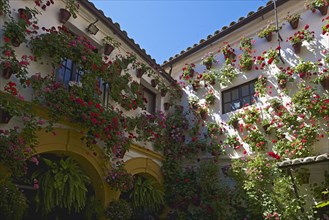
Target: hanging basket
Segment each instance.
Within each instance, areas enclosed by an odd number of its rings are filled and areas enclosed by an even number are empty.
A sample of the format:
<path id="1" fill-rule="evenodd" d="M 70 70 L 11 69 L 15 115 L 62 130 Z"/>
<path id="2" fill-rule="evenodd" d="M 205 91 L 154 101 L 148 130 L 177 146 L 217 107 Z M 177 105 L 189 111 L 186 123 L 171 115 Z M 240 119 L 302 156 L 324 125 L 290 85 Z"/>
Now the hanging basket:
<path id="1" fill-rule="evenodd" d="M 110 44 L 105 44 L 104 47 L 104 53 L 103 51 L 104 55 L 108 55 L 107 56 L 111 54 L 114 49 L 114 47 Z"/>
<path id="2" fill-rule="evenodd" d="M 167 92 L 167 90 L 166 89 L 162 89 L 161 92 L 161 96 L 164 97 L 166 96 Z"/>
<path id="3" fill-rule="evenodd" d="M 151 81 L 151 85 L 152 87 L 156 87 L 158 83 L 159 82 L 155 79 L 152 79 Z"/>
<path id="4" fill-rule="evenodd" d="M 60 9 L 59 17 L 59 21 L 64 24 L 68 21 L 71 16 L 71 13 L 67 10 L 63 8 Z"/>
<path id="5" fill-rule="evenodd" d="M 292 46 L 294 50 L 295 54 L 299 54 L 301 51 L 301 47 L 302 43 L 301 42 L 299 43 L 293 44 Z"/>

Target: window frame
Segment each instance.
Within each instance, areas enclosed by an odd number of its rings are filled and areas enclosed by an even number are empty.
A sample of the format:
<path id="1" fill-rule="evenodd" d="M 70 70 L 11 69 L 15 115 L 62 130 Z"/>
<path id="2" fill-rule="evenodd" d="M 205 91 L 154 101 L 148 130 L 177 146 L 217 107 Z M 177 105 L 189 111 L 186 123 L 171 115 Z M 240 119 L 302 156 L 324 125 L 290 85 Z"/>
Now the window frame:
<path id="1" fill-rule="evenodd" d="M 243 105 L 243 98 L 248 97 L 252 97 L 254 98 L 252 99 L 257 101 L 257 98 L 254 96 L 256 92 L 255 91 L 255 84 L 257 80 L 257 78 L 254 79 L 239 85 L 233 87 L 225 90 L 221 92 L 222 101 L 221 102 L 222 114 L 225 114 L 236 111 L 244 107 L 246 105 Z M 232 110 L 225 112 L 225 104 L 230 103 L 232 104 L 233 101 L 236 101 L 239 100 L 240 104 L 240 107 L 234 110 L 230 109 Z M 224 95 L 231 92 L 236 89 L 238 89 L 238 99 L 232 100 L 232 94 L 230 94 L 230 101 L 228 102 L 224 102 Z M 242 88 L 246 85 L 248 85 L 249 87 L 249 95 L 243 95 L 242 92 Z M 254 85 L 254 89 L 253 93 L 250 92 L 250 85 L 252 84 Z M 252 105 L 254 101 L 250 101 L 249 105 Z"/>

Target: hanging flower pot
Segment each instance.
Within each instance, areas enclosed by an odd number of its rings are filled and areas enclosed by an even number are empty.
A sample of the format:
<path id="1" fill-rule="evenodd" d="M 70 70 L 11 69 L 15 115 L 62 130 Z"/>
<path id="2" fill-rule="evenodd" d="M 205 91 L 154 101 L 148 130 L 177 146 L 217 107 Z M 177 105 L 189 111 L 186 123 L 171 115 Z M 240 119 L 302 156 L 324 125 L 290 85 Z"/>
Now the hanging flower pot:
<path id="1" fill-rule="evenodd" d="M 152 87 L 156 87 L 158 83 L 158 80 L 156 79 L 152 79 L 151 81 L 151 85 Z"/>
<path id="2" fill-rule="evenodd" d="M 142 77 L 144 73 L 143 69 L 139 68 L 136 70 L 136 75 L 139 79 L 140 78 Z"/>
<path id="3" fill-rule="evenodd" d="M 168 90 L 166 89 L 161 89 L 161 96 L 164 97 L 166 96 Z"/>
<path id="4" fill-rule="evenodd" d="M 208 113 L 206 112 L 200 112 L 201 119 L 206 120 L 208 116 Z"/>
<path id="5" fill-rule="evenodd" d="M 265 39 L 269 42 L 271 42 L 273 33 L 271 32 L 272 33 L 268 33 L 265 37 Z"/>
<path id="6" fill-rule="evenodd" d="M 3 123 L 7 124 L 10 120 L 12 117 L 9 113 L 10 112 L 8 112 L 0 107 L 0 123 Z"/>
<path id="7" fill-rule="evenodd" d="M 292 28 L 293 29 L 297 29 L 297 27 L 298 29 L 299 19 L 295 20 L 289 22 Z"/>
<path id="8" fill-rule="evenodd" d="M 295 54 L 299 54 L 301 52 L 301 48 L 302 42 L 298 42 L 300 43 L 293 44 L 292 46 L 294 50 Z"/>
<path id="9" fill-rule="evenodd" d="M 233 128 L 237 130 L 239 127 L 239 121 L 237 120 L 233 121 L 232 124 Z"/>
<path id="10" fill-rule="evenodd" d="M 329 78 L 325 78 L 320 82 L 322 86 L 325 90 L 329 90 Z"/>
<path id="11" fill-rule="evenodd" d="M 2 70 L 2 74 L 1 74 L 4 79 L 9 79 L 13 73 L 13 69 L 9 66 L 5 67 L 2 63 L 2 65 L 4 68 Z"/>
<path id="12" fill-rule="evenodd" d="M 105 44 L 104 47 L 104 53 L 103 51 L 104 55 L 110 55 L 114 49 L 114 47 L 110 44 Z"/>
<path id="13" fill-rule="evenodd" d="M 32 17 L 32 16 L 31 12 L 30 12 L 27 10 L 23 8 L 19 8 L 18 10 L 19 16 L 19 18 L 27 21 L 31 19 Z"/>
<path id="14" fill-rule="evenodd" d="M 325 4 L 325 5 L 318 7 L 317 8 L 323 16 L 327 14 L 328 9 L 328 5 Z"/>
<path id="15" fill-rule="evenodd" d="M 60 9 L 59 17 L 59 21 L 64 24 L 68 21 L 71 16 L 71 13 L 67 10 L 63 8 Z"/>
<path id="16" fill-rule="evenodd" d="M 166 102 L 165 104 L 164 102 L 164 110 L 167 110 L 165 111 L 169 110 L 170 106 L 170 103 Z"/>

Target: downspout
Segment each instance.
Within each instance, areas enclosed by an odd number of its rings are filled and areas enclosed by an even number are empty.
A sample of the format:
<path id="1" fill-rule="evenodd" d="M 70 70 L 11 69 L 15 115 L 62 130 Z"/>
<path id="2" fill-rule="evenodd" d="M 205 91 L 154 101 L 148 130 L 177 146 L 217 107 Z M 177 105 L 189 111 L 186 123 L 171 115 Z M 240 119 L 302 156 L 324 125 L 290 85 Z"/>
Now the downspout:
<path id="1" fill-rule="evenodd" d="M 278 46 L 280 47 L 279 54 L 280 59 L 283 64 L 285 63 L 281 55 L 281 46 L 280 42 L 283 41 L 283 40 L 279 32 L 279 28 L 278 19 L 277 11 L 276 0 L 273 0 L 274 6 L 275 15 L 276 25 L 276 30 L 277 36 Z"/>

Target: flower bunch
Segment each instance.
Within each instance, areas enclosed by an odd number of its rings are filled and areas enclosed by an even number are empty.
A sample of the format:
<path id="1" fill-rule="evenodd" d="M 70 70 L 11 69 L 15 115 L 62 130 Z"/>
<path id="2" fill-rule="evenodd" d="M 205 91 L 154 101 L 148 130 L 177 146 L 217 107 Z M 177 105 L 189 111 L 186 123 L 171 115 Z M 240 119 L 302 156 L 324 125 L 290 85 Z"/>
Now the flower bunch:
<path id="1" fill-rule="evenodd" d="M 128 191 L 133 188 L 133 183 L 134 179 L 132 175 L 127 172 L 124 167 L 124 162 L 122 161 L 118 161 L 115 166 L 115 167 L 110 170 L 106 178 L 106 182 L 109 184 L 112 189 L 122 191 Z"/>
<path id="2" fill-rule="evenodd" d="M 203 65 L 205 65 L 207 69 L 211 69 L 212 65 L 217 62 L 215 58 L 214 59 L 214 54 L 212 52 L 208 52 L 210 53 L 205 54 L 201 59 Z"/>
<path id="3" fill-rule="evenodd" d="M 292 45 L 298 44 L 300 44 L 304 41 L 310 42 L 315 39 L 314 35 L 314 31 L 307 30 L 309 29 L 309 25 L 305 25 L 305 27 L 301 30 L 297 32 L 295 32 L 293 36 L 290 36 L 287 40 L 288 42 L 289 40 Z"/>
<path id="4" fill-rule="evenodd" d="M 243 50 L 251 50 L 252 48 L 253 39 L 248 37 L 243 36 L 240 40 L 240 49 Z"/>
<path id="5" fill-rule="evenodd" d="M 115 200 L 111 202 L 110 203 L 106 210 L 106 212 L 105 214 L 107 218 L 112 219 L 122 219 L 120 220 L 130 219 L 133 213 L 133 211 L 131 207 L 128 202 L 122 199 L 118 200 Z"/>
<path id="6" fill-rule="evenodd" d="M 282 69 L 281 68 L 279 72 L 275 74 L 275 77 L 277 81 L 279 87 L 281 88 L 285 88 L 288 81 L 289 82 L 293 82 L 294 79 L 293 79 L 291 75 L 286 72 L 286 70 Z"/>
<path id="7" fill-rule="evenodd" d="M 216 97 L 213 90 L 209 90 L 206 94 L 205 96 L 205 100 L 208 105 L 213 105 L 215 103 Z"/>
<path id="8" fill-rule="evenodd" d="M 237 135 L 231 135 L 227 137 L 226 138 L 223 143 L 225 145 L 231 147 L 235 149 L 239 149 L 241 146 L 241 144 Z"/>
<path id="9" fill-rule="evenodd" d="M 213 71 L 208 71 L 208 72 L 203 74 L 202 77 L 202 78 L 206 83 L 207 81 L 210 85 L 214 85 L 216 84 L 216 80 L 217 76 Z"/>
<path id="10" fill-rule="evenodd" d="M 260 120 L 260 114 L 259 109 L 253 106 L 254 107 L 251 107 L 245 108 L 243 113 L 242 114 L 242 118 L 245 124 L 250 125 L 251 125 L 255 123 Z"/>
<path id="11" fill-rule="evenodd" d="M 205 120 L 207 118 L 209 109 L 206 105 L 199 105 L 195 112 L 201 117 L 201 119 Z"/>
<path id="12" fill-rule="evenodd" d="M 305 3 L 305 7 L 313 12 L 315 12 L 315 10 L 321 8 L 319 7 L 327 6 L 329 2 L 327 1 L 329 0 L 312 0 L 311 2 L 307 1 Z"/>
<path id="13" fill-rule="evenodd" d="M 241 55 L 239 55 L 239 66 L 241 70 L 246 71 L 250 70 L 252 69 L 253 61 L 254 63 L 253 57 L 249 54 L 251 53 L 245 52 Z"/>
<path id="14" fill-rule="evenodd" d="M 182 69 L 183 72 L 181 78 L 186 79 L 184 80 L 188 80 L 188 79 L 193 77 L 194 75 L 195 70 L 194 72 L 194 70 L 195 64 L 191 63 L 192 64 L 185 64 L 185 65 Z"/>
<path id="15" fill-rule="evenodd" d="M 266 139 L 262 133 L 258 130 L 254 130 L 250 132 L 249 131 L 248 135 L 243 138 L 243 139 L 250 147 L 253 152 L 263 152 L 267 143 Z"/>
<path id="16" fill-rule="evenodd" d="M 217 136 L 223 134 L 223 129 L 219 124 L 215 122 L 210 122 L 212 123 L 208 123 L 207 126 L 207 130 L 209 135 L 213 136 Z"/>
<path id="17" fill-rule="evenodd" d="M 302 78 L 306 78 L 304 77 L 309 76 L 313 75 L 313 73 L 317 72 L 318 68 L 318 66 L 317 64 L 310 61 L 303 61 L 301 60 L 298 65 L 297 65 L 293 68 L 293 72 L 297 74 Z"/>
<path id="18" fill-rule="evenodd" d="M 322 27 L 322 34 L 325 35 L 329 35 L 329 16 L 325 17 L 327 18 L 322 19 L 322 22 L 326 21 L 326 22 Z"/>
<path id="19" fill-rule="evenodd" d="M 225 63 L 219 71 L 220 72 L 216 72 L 217 77 L 219 82 L 222 86 L 226 86 L 227 84 L 232 82 L 233 80 L 237 78 L 238 72 L 235 67 L 231 64 L 229 60 L 226 60 Z"/>
<path id="20" fill-rule="evenodd" d="M 266 38 L 271 35 L 272 35 L 273 32 L 276 31 L 276 26 L 272 24 L 270 24 L 266 26 L 262 31 L 258 33 L 258 37 L 262 38 Z"/>
<path id="21" fill-rule="evenodd" d="M 263 76 L 265 75 L 260 75 L 255 83 L 255 96 L 260 97 L 265 95 L 266 94 L 266 90 L 267 78 Z"/>
<path id="22" fill-rule="evenodd" d="M 236 55 L 235 56 L 235 52 L 234 48 L 232 48 L 228 42 L 224 42 L 224 46 L 221 49 L 221 50 L 223 53 L 225 60 L 229 59 L 230 60 L 234 60 L 234 59 Z"/>
<path id="23" fill-rule="evenodd" d="M 299 15 L 301 14 L 291 14 L 287 13 L 289 14 L 283 19 L 289 22 L 290 23 L 294 22 L 299 20 L 301 16 Z"/>

